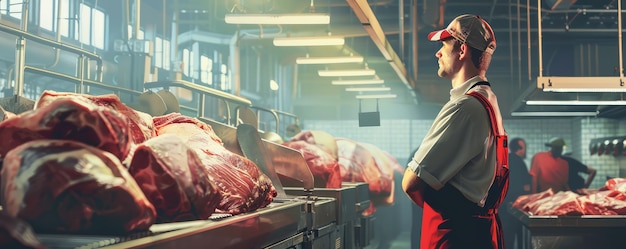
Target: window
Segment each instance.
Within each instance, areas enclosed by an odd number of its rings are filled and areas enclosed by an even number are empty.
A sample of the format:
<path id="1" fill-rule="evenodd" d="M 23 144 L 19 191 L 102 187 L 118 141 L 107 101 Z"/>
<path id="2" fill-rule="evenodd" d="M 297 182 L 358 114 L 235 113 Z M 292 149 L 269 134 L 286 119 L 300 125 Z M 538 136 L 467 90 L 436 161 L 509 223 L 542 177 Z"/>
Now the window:
<path id="1" fill-rule="evenodd" d="M 77 37 L 80 42 L 84 44 L 90 45 L 90 39 L 91 33 L 90 35 L 91 27 L 91 8 L 88 6 L 84 4 L 80 4 L 79 17 L 79 19 L 77 20 L 79 27 L 76 31 L 77 32 L 75 37 Z"/>
<path id="2" fill-rule="evenodd" d="M 200 62 L 201 64 L 200 68 L 201 72 L 201 82 L 205 83 L 209 85 L 212 85 L 213 81 L 212 80 L 212 69 L 213 63 L 211 59 L 204 55 L 200 58 L 201 60 Z"/>
<path id="3" fill-rule="evenodd" d="M 105 37 L 105 30 L 106 24 L 105 19 L 105 15 L 102 11 L 95 9 L 93 9 L 92 16 L 92 26 L 91 30 L 92 34 L 92 45 L 97 48 L 102 49 L 104 49 Z"/>
<path id="4" fill-rule="evenodd" d="M 189 57 L 186 63 L 188 63 L 189 67 L 188 66 L 189 73 L 188 75 L 192 78 L 194 79 L 197 78 L 196 72 L 195 57 L 195 53 L 192 51 L 189 52 Z"/>
<path id="5" fill-rule="evenodd" d="M 169 70 L 170 68 L 170 42 L 167 40 L 163 40 L 163 63 L 164 69 Z"/>
<path id="6" fill-rule="evenodd" d="M 221 90 L 230 90 L 230 83 L 229 72 L 228 68 L 226 64 L 222 64 L 221 67 L 220 84 L 221 82 Z"/>
<path id="7" fill-rule="evenodd" d="M 163 40 L 159 37 L 155 37 L 154 57 L 154 63 L 155 67 L 162 68 L 163 68 Z"/>
<path id="8" fill-rule="evenodd" d="M 7 1 L 8 7 L 5 9 L 8 9 L 9 13 L 10 16 L 19 19 L 21 19 L 22 16 L 23 0 L 5 0 L 6 3 Z"/>
<path id="9" fill-rule="evenodd" d="M 133 37 L 134 27 L 132 25 L 128 25 L 127 30 L 128 31 L 127 34 L 129 39 L 133 39 Z M 144 31 L 140 28 L 137 34 L 137 38 L 136 39 L 140 40 L 144 39 Z"/>
<path id="10" fill-rule="evenodd" d="M 69 24 L 70 26 L 69 17 L 70 8 L 69 4 L 69 0 L 59 0 L 59 4 L 61 8 L 60 13 L 60 19 L 58 24 L 57 25 L 58 30 L 61 34 L 61 35 L 65 37 L 69 37 Z"/>
<path id="11" fill-rule="evenodd" d="M 189 65 L 190 51 L 187 49 L 183 49 L 182 62 L 182 67 L 181 69 L 183 74 L 187 76 L 189 76 Z"/>
<path id="12" fill-rule="evenodd" d="M 56 9 L 54 7 L 54 2 L 52 1 L 39 1 L 39 26 L 44 29 L 51 31 L 53 31 L 55 20 L 56 13 Z"/>

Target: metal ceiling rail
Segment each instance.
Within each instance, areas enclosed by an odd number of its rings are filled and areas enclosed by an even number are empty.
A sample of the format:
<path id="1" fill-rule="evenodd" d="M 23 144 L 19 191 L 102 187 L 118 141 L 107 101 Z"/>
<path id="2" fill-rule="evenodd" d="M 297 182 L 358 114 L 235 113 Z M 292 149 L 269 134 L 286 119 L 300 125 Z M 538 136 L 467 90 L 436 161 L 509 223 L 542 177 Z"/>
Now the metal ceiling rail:
<path id="1" fill-rule="evenodd" d="M 384 32 L 374 13 L 366 0 L 346 0 L 348 4 L 354 12 L 357 17 L 372 40 L 383 56 L 397 74 L 402 82 L 410 89 L 414 89 L 415 85 L 412 79 L 408 76 L 406 67 L 387 40 Z M 403 30 L 399 31 L 403 33 Z"/>

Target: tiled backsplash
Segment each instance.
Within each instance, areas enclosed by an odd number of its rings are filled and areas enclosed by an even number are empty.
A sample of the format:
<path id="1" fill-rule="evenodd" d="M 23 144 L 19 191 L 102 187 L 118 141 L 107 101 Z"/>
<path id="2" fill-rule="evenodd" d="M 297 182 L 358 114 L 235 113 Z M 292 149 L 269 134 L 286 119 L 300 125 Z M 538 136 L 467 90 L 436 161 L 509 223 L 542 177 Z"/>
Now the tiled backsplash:
<path id="1" fill-rule="evenodd" d="M 616 157 L 605 155 L 589 155 L 589 143 L 591 139 L 601 137 L 626 135 L 626 120 L 619 120 L 596 118 L 586 118 L 574 119 L 568 118 L 558 119 L 525 119 L 503 120 L 510 139 L 519 136 L 527 141 L 527 155 L 526 162 L 529 168 L 533 154 L 549 149 L 544 145 L 550 138 L 557 136 L 562 137 L 573 152 L 573 157 L 598 170 L 595 178 L 589 188 L 598 188 L 604 185 L 607 177 L 626 177 L 626 156 Z M 434 120 L 407 120 L 381 120 L 381 125 L 377 127 L 358 127 L 358 120 L 328 121 L 330 120 L 303 120 L 302 123 L 305 130 L 323 130 L 336 137 L 344 137 L 359 141 L 373 144 L 395 156 L 401 164 L 405 164 L 413 151 L 421 142 Z"/>

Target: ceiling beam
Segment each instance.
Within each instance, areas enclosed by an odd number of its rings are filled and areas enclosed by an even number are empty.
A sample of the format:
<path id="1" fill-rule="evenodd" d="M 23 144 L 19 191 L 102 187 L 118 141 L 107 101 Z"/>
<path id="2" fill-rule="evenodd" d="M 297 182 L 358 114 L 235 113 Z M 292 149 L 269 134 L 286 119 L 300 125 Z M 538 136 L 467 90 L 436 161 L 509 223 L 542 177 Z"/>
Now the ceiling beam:
<path id="1" fill-rule="evenodd" d="M 366 0 L 346 0 L 349 5 L 380 52 L 397 74 L 401 81 L 411 89 L 415 89 L 415 82 L 408 76 L 406 67 L 387 40 L 384 32 L 374 13 Z"/>

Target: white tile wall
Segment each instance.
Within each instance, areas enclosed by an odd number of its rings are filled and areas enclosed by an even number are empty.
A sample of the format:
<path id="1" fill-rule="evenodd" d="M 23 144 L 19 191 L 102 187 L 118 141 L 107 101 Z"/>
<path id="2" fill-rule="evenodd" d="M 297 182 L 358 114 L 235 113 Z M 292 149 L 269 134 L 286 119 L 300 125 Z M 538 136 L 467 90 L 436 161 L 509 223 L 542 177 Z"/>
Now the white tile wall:
<path id="1" fill-rule="evenodd" d="M 526 162 L 528 166 L 532 157 L 535 153 L 549 149 L 543 144 L 555 136 L 562 137 L 573 152 L 573 156 L 584 163 L 597 169 L 598 172 L 590 188 L 598 188 L 604 185 L 607 177 L 626 177 L 626 160 L 624 156 L 615 158 L 609 155 L 589 155 L 589 143 L 591 139 L 610 136 L 626 136 L 626 121 L 620 121 L 611 119 L 593 118 L 567 119 L 553 118 L 555 119 L 526 119 L 504 120 L 505 128 L 510 138 L 521 137 L 527 141 L 527 155 Z M 358 127 L 358 120 L 344 120 L 340 121 L 326 120 L 302 120 L 304 127 L 309 130 L 323 130 L 336 137 L 344 137 L 359 141 L 373 144 L 395 156 L 402 165 L 408 160 L 413 149 L 417 148 L 432 124 L 433 120 L 406 120 L 381 120 L 381 126 L 375 127 Z"/>

